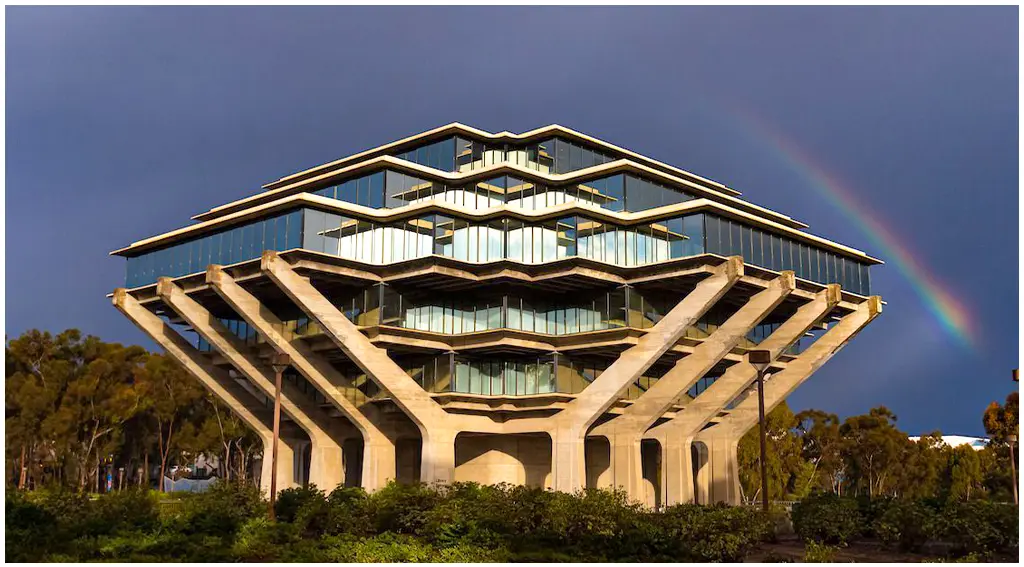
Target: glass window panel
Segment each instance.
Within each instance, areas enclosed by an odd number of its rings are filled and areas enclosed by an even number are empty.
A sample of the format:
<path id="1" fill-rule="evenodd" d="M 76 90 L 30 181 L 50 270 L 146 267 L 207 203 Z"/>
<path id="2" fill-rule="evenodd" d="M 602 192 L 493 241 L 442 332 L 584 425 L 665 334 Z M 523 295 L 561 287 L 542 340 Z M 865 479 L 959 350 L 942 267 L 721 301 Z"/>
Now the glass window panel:
<path id="1" fill-rule="evenodd" d="M 286 238 L 286 249 L 301 248 L 302 246 L 301 240 L 302 232 L 302 220 L 303 210 L 299 209 L 288 214 L 287 216 L 288 230 Z"/>

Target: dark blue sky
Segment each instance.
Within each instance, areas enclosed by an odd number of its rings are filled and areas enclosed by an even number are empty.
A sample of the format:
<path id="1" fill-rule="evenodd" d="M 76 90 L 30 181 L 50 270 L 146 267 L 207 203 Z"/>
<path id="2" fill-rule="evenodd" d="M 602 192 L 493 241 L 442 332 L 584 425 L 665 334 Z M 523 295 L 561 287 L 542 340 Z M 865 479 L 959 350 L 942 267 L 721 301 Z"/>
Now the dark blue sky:
<path id="1" fill-rule="evenodd" d="M 769 139 L 750 134 L 744 116 L 753 115 L 780 133 L 843 183 L 949 292 L 965 305 L 980 332 L 975 349 L 962 345 L 945 331 L 895 265 L 873 269 L 873 289 L 888 302 L 883 315 L 790 398 L 792 408 L 817 407 L 849 416 L 883 403 L 894 410 L 906 431 L 980 434 L 983 407 L 1013 390 L 1009 375 L 1018 358 L 1018 20 L 1016 8 L 740 8 L 560 9 L 298 8 L 14 8 L 7 8 L 6 332 L 11 337 L 33 327 L 56 331 L 72 326 L 108 339 L 150 345 L 104 296 L 124 281 L 124 259 L 106 256 L 111 249 L 186 224 L 191 215 L 258 191 L 260 185 L 289 173 L 456 120 L 491 131 L 523 131 L 551 123 L 562 124 L 730 185 L 750 200 L 809 223 L 812 231 L 886 259 L 886 250 L 871 246 L 863 230 L 782 159 Z"/>

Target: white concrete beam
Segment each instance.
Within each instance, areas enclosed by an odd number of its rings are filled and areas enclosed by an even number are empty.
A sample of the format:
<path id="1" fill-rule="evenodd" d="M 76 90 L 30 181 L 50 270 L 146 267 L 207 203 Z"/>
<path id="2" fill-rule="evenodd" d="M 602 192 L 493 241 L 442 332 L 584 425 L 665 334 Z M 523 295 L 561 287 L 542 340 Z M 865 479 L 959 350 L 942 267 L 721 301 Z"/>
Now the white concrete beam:
<path id="1" fill-rule="evenodd" d="M 668 505 L 693 501 L 692 464 L 690 447 L 694 436 L 731 401 L 743 392 L 756 378 L 756 369 L 745 361 L 732 366 L 703 392 L 685 406 L 685 410 L 677 413 L 676 417 L 647 431 L 644 437 L 658 439 L 663 451 L 663 501 Z M 768 350 L 773 361 L 827 315 L 840 300 L 839 284 L 831 284 L 828 289 L 817 294 L 814 300 L 802 306 L 770 335 L 757 346 L 761 349 Z"/>
<path id="2" fill-rule="evenodd" d="M 328 416 L 318 404 L 291 382 L 282 381 L 281 403 L 282 411 L 310 437 L 311 453 L 308 482 L 328 491 L 344 483 L 343 446 L 346 435 L 337 419 Z M 258 359 L 254 351 L 201 305 L 190 297 L 169 278 L 159 278 L 157 288 L 159 297 L 241 373 L 266 395 L 272 399 L 275 392 L 275 372 Z"/>
<path id="3" fill-rule="evenodd" d="M 223 299 L 278 352 L 289 355 L 293 367 L 320 391 L 362 434 L 364 443 L 362 486 L 368 491 L 377 490 L 396 477 L 394 440 L 376 408 L 366 403 L 365 395 L 327 361 L 300 340 L 290 340 L 282 334 L 283 322 L 218 266 L 212 264 L 207 270 L 207 281 L 219 296 Z"/>
<path id="4" fill-rule="evenodd" d="M 735 256 L 715 268 L 711 275 L 703 280 L 632 347 L 628 349 L 554 418 L 552 423 L 553 459 L 553 474 L 555 490 L 573 492 L 583 487 L 586 479 L 584 451 L 584 437 L 595 420 L 610 408 L 639 377 L 682 337 L 686 330 L 715 304 L 743 274 L 743 263 L 741 257 Z"/>
<path id="5" fill-rule="evenodd" d="M 187 371 L 199 380 L 202 385 L 224 403 L 260 437 L 264 447 L 263 472 L 260 483 L 265 492 L 269 492 L 271 463 L 270 457 L 273 437 L 272 415 L 270 411 L 224 371 L 211 364 L 206 356 L 191 345 L 165 321 L 141 305 L 121 287 L 114 291 L 112 301 L 115 307 L 161 347 Z M 296 441 L 281 436 L 279 448 L 278 485 L 281 489 L 298 486 L 293 473 Z"/>
<path id="6" fill-rule="evenodd" d="M 588 435 L 605 435 L 611 444 L 611 477 L 614 486 L 623 488 L 631 498 L 638 499 L 642 494 L 643 482 L 640 446 L 644 433 L 667 411 L 682 398 L 697 381 L 709 371 L 757 325 L 783 301 L 795 287 L 794 273 L 789 270 L 771 282 L 766 289 L 756 294 L 688 355 L 676 363 L 673 368 L 656 382 L 617 417 L 593 429 Z"/>

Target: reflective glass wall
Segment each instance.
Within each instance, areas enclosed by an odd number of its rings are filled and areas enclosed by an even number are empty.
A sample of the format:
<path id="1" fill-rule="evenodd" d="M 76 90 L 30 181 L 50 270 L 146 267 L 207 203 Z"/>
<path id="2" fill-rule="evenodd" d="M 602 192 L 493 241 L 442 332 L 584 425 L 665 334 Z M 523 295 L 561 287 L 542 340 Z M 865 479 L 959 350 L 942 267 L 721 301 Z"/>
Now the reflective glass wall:
<path id="1" fill-rule="evenodd" d="M 579 215 L 533 223 L 508 218 L 485 221 L 469 221 L 435 213 L 386 223 L 382 223 L 306 208 L 235 227 L 128 259 L 126 286 L 135 287 L 154 283 L 161 276 L 175 277 L 204 271 L 209 264 L 231 264 L 260 257 L 262 251 L 302 248 L 370 264 L 384 265 L 437 254 L 464 262 L 481 263 L 509 260 L 526 264 L 536 264 L 576 257 L 622 266 L 638 266 L 702 254 L 741 255 L 748 264 L 775 270 L 794 270 L 798 277 L 821 283 L 839 283 L 845 290 L 863 295 L 871 294 L 868 266 L 843 256 L 711 214 L 700 213 L 624 227 Z"/>
<path id="2" fill-rule="evenodd" d="M 839 283 L 844 290 L 862 295 L 870 295 L 869 266 L 835 253 L 782 236 L 744 225 L 734 220 L 706 214 L 707 252 L 725 256 L 741 255 L 747 263 L 777 271 L 793 270 L 797 277 L 821 283 Z"/>
<path id="3" fill-rule="evenodd" d="M 409 290 L 400 292 L 390 285 L 379 284 L 347 293 L 336 292 L 330 299 L 350 321 L 360 326 L 389 326 L 452 335 L 507 329 L 550 335 L 566 335 L 621 328 L 650 329 L 683 298 L 678 294 L 639 290 L 625 285 L 608 291 L 581 292 L 558 296 L 540 296 L 517 293 L 461 294 L 456 295 Z M 685 337 L 695 339 L 707 338 L 732 314 L 732 310 L 715 307 L 685 332 Z M 319 325 L 305 317 L 283 322 L 276 330 L 289 340 L 322 334 Z M 243 321 L 224 319 L 223 323 L 249 345 L 263 341 L 254 329 Z M 746 348 L 758 344 L 776 329 L 780 323 L 765 323 L 755 327 L 738 346 Z"/>
<path id="4" fill-rule="evenodd" d="M 538 210 L 566 203 L 577 202 L 614 211 L 636 212 L 692 200 L 693 195 L 632 174 L 619 174 L 562 186 L 553 186 L 505 175 L 463 185 L 452 186 L 391 170 L 386 170 L 348 180 L 342 183 L 314 191 L 317 195 L 374 208 L 397 208 L 411 204 L 429 201 L 438 201 L 474 209 L 482 209 L 504 205 L 529 210 Z"/>
<path id="5" fill-rule="evenodd" d="M 482 263 L 507 260 L 528 264 L 542 263 L 570 257 L 581 257 L 624 266 L 634 266 L 700 254 L 703 250 L 703 215 L 697 214 L 628 227 L 623 227 L 578 216 L 574 216 L 533 224 L 513 219 L 500 219 L 477 223 L 438 214 L 431 214 L 389 223 L 380 223 L 306 209 L 303 248 L 371 264 L 388 264 L 436 254 L 467 262 Z"/>
<path id="6" fill-rule="evenodd" d="M 211 234 L 127 259 L 126 286 L 130 288 L 152 284 L 162 276 L 176 277 L 205 271 L 209 264 L 227 265 L 257 258 L 266 250 L 284 250 L 301 247 L 302 237 L 302 210 L 296 210 L 289 213 L 277 215 L 266 219 L 215 232 Z"/>
<path id="7" fill-rule="evenodd" d="M 559 138 L 552 138 L 539 142 L 521 145 L 477 141 L 463 137 L 452 137 L 424 145 L 396 155 L 398 158 L 444 171 L 453 172 L 471 171 L 501 163 L 509 163 L 545 173 L 566 173 L 614 161 L 615 157 L 605 152 Z"/>

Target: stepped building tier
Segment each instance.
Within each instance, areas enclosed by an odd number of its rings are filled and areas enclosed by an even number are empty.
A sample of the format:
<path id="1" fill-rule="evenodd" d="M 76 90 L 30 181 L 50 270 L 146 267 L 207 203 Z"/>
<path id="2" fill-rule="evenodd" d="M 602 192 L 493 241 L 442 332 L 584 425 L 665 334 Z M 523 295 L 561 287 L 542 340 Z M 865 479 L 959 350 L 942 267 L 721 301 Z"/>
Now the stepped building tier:
<path id="1" fill-rule="evenodd" d="M 278 487 L 313 483 L 328 490 L 340 484 L 375 490 L 391 480 L 506 482 L 572 491 L 586 487 L 619 487 L 652 507 L 684 502 L 740 502 L 737 441 L 757 423 L 756 370 L 745 360 L 748 349 L 768 349 L 773 359 L 763 393 L 770 411 L 880 313 L 882 301 L 871 293 L 870 268 L 881 260 L 807 232 L 808 225 L 745 201 L 731 188 L 566 128 L 554 125 L 521 134 L 486 132 L 459 124 L 452 124 L 279 179 L 254 195 L 196 215 L 193 224 L 111 252 L 127 259 L 126 284 L 111 295 L 115 306 L 243 419 L 270 447 L 276 354 L 289 354 L 291 365 L 284 374 Z"/>

